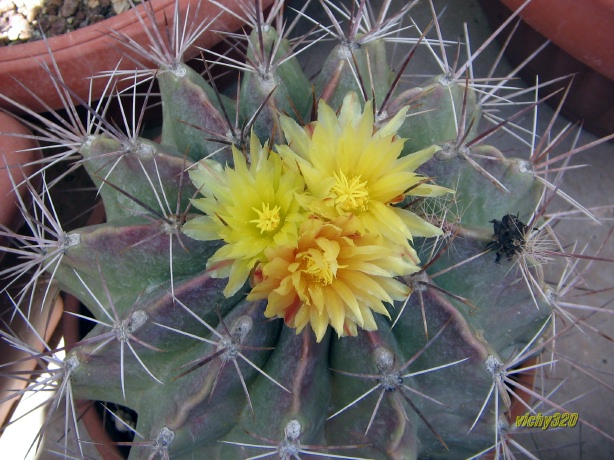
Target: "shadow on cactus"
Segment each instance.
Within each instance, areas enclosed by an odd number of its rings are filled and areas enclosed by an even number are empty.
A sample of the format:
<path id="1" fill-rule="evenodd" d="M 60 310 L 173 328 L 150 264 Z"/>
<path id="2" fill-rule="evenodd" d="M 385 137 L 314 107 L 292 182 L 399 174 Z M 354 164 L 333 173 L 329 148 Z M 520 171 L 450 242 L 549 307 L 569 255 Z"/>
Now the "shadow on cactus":
<path id="1" fill-rule="evenodd" d="M 597 222 L 594 213 L 563 192 L 559 184 L 571 158 L 589 146 L 554 152 L 571 128 L 541 134 L 522 125 L 523 116 L 536 113 L 542 101 L 535 96 L 547 83 L 523 90 L 510 86 L 511 75 L 475 77 L 473 67 L 484 47 L 462 59 L 461 46 L 443 39 L 434 5 L 405 4 L 395 11 L 387 0 L 380 6 L 363 1 L 344 6 L 327 1 L 305 6 L 277 0 L 265 11 L 261 1 L 241 5 L 245 32 L 223 34 L 229 52 L 203 52 L 204 77 L 180 60 L 192 37 L 216 22 L 191 26 L 174 16 L 165 35 L 152 31 L 150 44 L 138 44 L 114 33 L 140 67 L 132 73 L 108 72 L 110 98 L 119 101 L 121 123 L 107 113 L 108 104 L 76 101 L 51 66 L 43 68 L 66 96 L 66 113 L 29 114 L 34 137 L 56 151 L 41 163 L 42 190 L 27 180 L 33 206 L 20 202 L 27 225 L 19 234 L 3 228 L 1 234 L 12 239 L 2 250 L 20 257 L 21 263 L 0 273 L 10 280 L 3 293 L 13 303 L 12 314 L 30 322 L 37 311 L 36 285 L 56 286 L 78 298 L 91 312 L 92 330 L 77 343 L 53 349 L 39 336 L 34 347 L 9 329 L 1 337 L 39 363 L 47 375 L 0 399 L 5 404 L 23 395 L 53 389 L 44 429 L 65 409 L 66 422 L 62 439 L 42 439 L 42 430 L 31 448 L 69 458 L 89 458 L 91 445 L 83 440 L 76 400 L 92 400 L 130 408 L 137 414 L 136 425 L 119 411 L 107 410 L 117 425 L 136 434 L 128 458 L 442 458 L 534 456 L 534 447 L 522 442 L 529 429 L 514 425 L 514 413 L 565 412 L 568 406 L 547 383 L 524 384 L 518 375 L 544 376 L 561 360 L 554 343 L 576 328 L 588 328 L 587 316 L 611 310 L 567 300 L 583 290 L 581 261 L 607 263 L 608 258 L 569 248 L 556 237 L 555 224 L 566 214 Z M 64 162 L 87 171 L 104 205 L 107 222 L 67 231 L 48 193 L 62 179 L 48 179 L 47 167 Z M 156 95 L 147 81 L 157 81 L 161 103 L 161 136 L 157 141 L 143 138 L 143 119 Z M 437 70 L 416 84 L 419 54 L 430 57 Z M 518 158 L 505 156 L 495 143 L 506 136 L 517 141 Z M 614 436 L 580 415 L 578 423 L 612 442 Z M 225 85 L 212 75 L 219 69 L 235 72 L 237 85 Z M 114 91 L 114 80 L 133 79 L 136 85 L 125 92 Z M 561 214 L 547 210 L 556 197 L 572 209 Z M 143 87 L 148 89 L 140 115 L 132 105 Z M 320 58 L 317 70 L 299 60 Z M 432 16 L 423 30 L 418 11 Z M 79 120 L 76 106 L 85 106 L 86 121 Z M 509 111 L 503 118 L 495 109 L 501 105 Z"/>

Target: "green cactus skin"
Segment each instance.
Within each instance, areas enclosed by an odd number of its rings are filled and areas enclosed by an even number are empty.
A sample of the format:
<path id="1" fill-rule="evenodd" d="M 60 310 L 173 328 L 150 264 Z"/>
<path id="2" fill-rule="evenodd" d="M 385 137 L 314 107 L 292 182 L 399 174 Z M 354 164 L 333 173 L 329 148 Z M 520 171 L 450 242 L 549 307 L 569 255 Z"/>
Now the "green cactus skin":
<path id="1" fill-rule="evenodd" d="M 247 65 L 242 73 L 238 102 L 233 95 L 219 95 L 207 79 L 183 64 L 156 72 L 163 108 L 161 143 L 135 137 L 129 141 L 105 132 L 105 123 L 78 148 L 87 172 L 101 192 L 107 223 L 69 231 L 59 264 L 47 268 L 62 289 L 78 297 L 94 315 L 95 326 L 81 341 L 70 347 L 61 376 L 70 384 L 73 399 L 99 400 L 128 407 L 138 414 L 135 430 L 144 439 L 135 439 L 129 458 L 215 459 L 255 458 L 268 452 L 274 458 L 375 458 L 379 459 L 464 458 L 484 452 L 501 440 L 500 420 L 510 396 L 500 391 L 508 363 L 540 354 L 539 342 L 547 339 L 553 309 L 542 267 L 527 247 L 496 262 L 495 251 L 487 249 L 493 240 L 493 220 L 510 213 L 527 225 L 526 239 L 535 241 L 546 190 L 529 161 L 505 156 L 493 145 L 469 142 L 477 136 L 482 107 L 472 82 L 446 75 L 434 76 L 419 87 L 394 80 L 400 64 L 388 62 L 389 46 L 381 35 L 361 32 L 335 45 L 318 69 L 302 70 L 295 53 L 299 46 L 289 41 L 270 19 L 245 36 Z M 279 119 L 283 113 L 304 124 L 314 119 L 311 109 L 320 97 L 336 110 L 348 92 L 365 93 L 367 99 L 375 98 L 377 125 L 404 109 L 409 111 L 397 135 L 406 139 L 403 156 L 435 144 L 442 149 L 420 170 L 438 184 L 455 190 L 454 206 L 442 198 L 404 204 L 443 229 L 445 235 L 436 243 L 414 239 L 424 270 L 403 279 L 413 292 L 406 303 L 390 306 L 390 319 L 377 315 L 378 330 L 339 339 L 331 330 L 319 344 L 308 327 L 298 334 L 278 320 L 264 318 L 265 301 L 245 301 L 248 286 L 229 299 L 221 294 L 226 280 L 213 278 L 205 264 L 222 243 L 195 240 L 180 232 L 183 224 L 201 213 L 189 204 L 198 192 L 186 173 L 197 161 L 210 156 L 223 164 L 231 161 L 230 143 L 245 151 L 251 127 L 262 141 L 284 142 Z M 459 135 L 459 120 L 472 121 L 466 137 Z M 78 446 L 61 452 L 67 456 L 81 455 Z"/>

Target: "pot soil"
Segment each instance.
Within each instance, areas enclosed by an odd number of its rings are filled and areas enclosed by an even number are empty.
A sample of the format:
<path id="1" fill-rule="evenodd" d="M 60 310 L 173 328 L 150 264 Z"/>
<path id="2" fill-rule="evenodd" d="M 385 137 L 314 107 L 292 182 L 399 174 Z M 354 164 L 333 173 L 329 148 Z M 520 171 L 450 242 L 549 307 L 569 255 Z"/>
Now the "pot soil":
<path id="1" fill-rule="evenodd" d="M 101 72 L 115 69 L 119 65 L 118 70 L 133 70 L 136 66 L 125 49 L 115 40 L 108 36 L 110 30 L 129 36 L 138 43 L 148 44 L 146 32 L 138 19 L 138 14 L 145 18 L 144 5 L 135 8 L 79 30 L 48 39 L 0 48 L 0 87 L 5 98 L 0 98 L 0 107 L 9 108 L 14 111 L 22 110 L 21 105 L 38 112 L 63 108 L 62 99 L 55 88 L 57 82 L 41 67 L 43 63 L 52 68 L 56 64 L 63 80 L 61 87 L 69 88 L 74 97 L 83 100 L 98 100 L 103 93 L 107 82 L 106 78 L 89 79 Z M 179 15 L 183 18 L 190 7 L 190 18 L 196 24 L 217 16 L 214 26 L 205 32 L 183 56 L 187 60 L 199 54 L 197 47 L 208 48 L 221 40 L 220 31 L 234 31 L 242 25 L 241 20 L 208 1 L 199 2 L 195 0 L 150 0 L 149 3 L 154 12 L 158 29 L 163 30 L 166 20 L 176 16 L 175 3 L 179 5 Z M 240 15 L 243 4 L 240 0 L 224 0 L 224 6 Z"/>

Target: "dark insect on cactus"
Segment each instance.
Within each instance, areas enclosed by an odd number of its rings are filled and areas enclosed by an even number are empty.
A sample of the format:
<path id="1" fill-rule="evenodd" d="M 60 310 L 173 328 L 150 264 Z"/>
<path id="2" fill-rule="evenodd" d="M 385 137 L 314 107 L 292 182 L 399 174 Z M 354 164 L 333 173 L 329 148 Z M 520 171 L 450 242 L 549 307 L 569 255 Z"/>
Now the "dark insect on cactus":
<path id="1" fill-rule="evenodd" d="M 557 366 L 570 365 L 607 389 L 612 386 L 559 350 L 561 341 L 579 331 L 612 341 L 588 316 L 608 317 L 612 310 L 590 302 L 598 288 L 584 284 L 584 273 L 594 264 L 610 264 L 601 247 L 592 253 L 563 241 L 556 226 L 571 216 L 587 228 L 611 208 L 588 209 L 565 192 L 561 180 L 573 156 L 610 138 L 563 148 L 574 127 L 555 128 L 558 108 L 542 133 L 533 122 L 544 101 L 535 95 L 549 86 L 545 81 L 527 89 L 515 86 L 514 73 L 496 74 L 501 55 L 496 53 L 482 77 L 473 68 L 495 36 L 476 47 L 465 34 L 461 44 L 445 40 L 434 2 L 302 2 L 256 0 L 235 11 L 247 24 L 243 31 L 222 34 L 227 50 L 202 50 L 201 74 L 180 59 L 196 35 L 216 25 L 168 15 L 164 33 L 150 25 L 151 4 L 141 20 L 152 42 L 139 44 L 117 32 L 111 35 L 139 67 L 133 72 L 108 70 L 108 97 L 99 102 L 76 100 L 52 65 L 43 68 L 66 100 L 66 111 L 24 117 L 35 138 L 50 148 L 38 172 L 22 180 L 12 171 L 15 189 L 21 182 L 31 199 L 18 202 L 27 225 L 19 231 L 1 228 L 8 242 L 1 249 L 18 261 L 0 271 L 12 318 L 33 326 L 42 304 L 61 290 L 79 299 L 92 315 L 72 314 L 92 328 L 77 342 L 53 348 L 40 335 L 31 344 L 10 325 L 1 338 L 25 357 L 2 367 L 2 376 L 21 379 L 25 386 L 0 397 L 7 405 L 21 396 L 54 390 L 43 427 L 30 449 L 67 458 L 95 457 L 79 423 L 85 401 L 101 401 L 105 415 L 134 437 L 118 444 L 129 448 L 129 459 L 386 458 L 538 457 L 526 434 L 536 431 L 515 424 L 515 414 L 573 411 L 575 398 L 560 398 Z M 73 227 L 65 220 L 55 192 L 74 171 L 85 171 L 97 189 L 90 204 L 104 206 L 105 223 Z M 613 434 L 580 412 L 578 425 L 612 443 Z M 38 363 L 42 376 L 24 377 L 8 365 Z M 65 417 L 62 436 L 42 435 L 63 410 Z M 160 130 L 146 138 L 145 121 L 150 113 L 159 114 Z M 128 90 L 114 90 L 118 80 L 135 82 Z"/>

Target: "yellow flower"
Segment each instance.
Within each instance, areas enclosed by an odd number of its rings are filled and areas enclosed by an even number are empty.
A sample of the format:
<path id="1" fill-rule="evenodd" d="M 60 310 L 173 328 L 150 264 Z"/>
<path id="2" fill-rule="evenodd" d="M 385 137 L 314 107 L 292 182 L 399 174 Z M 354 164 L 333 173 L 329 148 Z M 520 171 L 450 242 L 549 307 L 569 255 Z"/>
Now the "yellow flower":
<path id="1" fill-rule="evenodd" d="M 412 212 L 392 205 L 403 200 L 406 195 L 423 196 L 439 196 L 453 191 L 446 188 L 422 182 L 428 179 L 415 173 L 416 168 L 431 158 L 438 148 L 434 146 L 400 158 L 405 139 L 397 137 L 396 132 L 404 121 L 406 110 L 402 110 L 380 129 L 374 129 L 373 103 L 367 101 L 363 112 L 355 92 L 346 95 L 338 116 L 325 102 L 319 101 L 317 121 L 303 128 L 289 117 L 281 117 L 281 123 L 288 144 L 275 147 L 285 161 L 297 165 L 304 177 L 310 196 L 302 201 L 313 212 L 328 219 L 353 214 L 360 218 L 363 231 L 382 235 L 388 241 L 403 248 L 406 256 L 418 264 L 418 258 L 408 242 L 414 236 L 430 237 L 441 234 L 440 229 L 425 221 Z"/>
<path id="2" fill-rule="evenodd" d="M 405 260 L 388 245 L 383 247 L 381 236 L 371 233 L 361 234 L 359 219 L 351 214 L 337 218 L 330 222 L 314 217 L 306 220 L 300 227 L 298 244 L 270 248 L 265 251 L 267 260 L 262 267 L 263 280 L 254 287 L 246 299 L 251 300 L 268 299 L 265 317 L 283 317 L 288 326 L 296 328 L 299 334 L 308 323 L 315 332 L 318 343 L 322 339 L 330 323 L 339 336 L 357 335 L 357 326 L 367 330 L 378 329 L 371 311 L 389 316 L 383 302 L 391 303 L 395 300 L 404 300 L 409 293 L 409 288 L 393 277 L 411 274 L 419 270 L 417 266 Z"/>
<path id="3" fill-rule="evenodd" d="M 190 171 L 190 177 L 196 187 L 204 197 L 192 200 L 194 206 L 207 215 L 194 218 L 184 224 L 182 232 L 195 239 L 210 241 L 221 239 L 226 243 L 207 261 L 207 268 L 212 270 L 212 276 L 220 278 L 229 277 L 229 281 L 224 291 L 225 296 L 233 295 L 245 282 L 251 270 L 259 261 L 264 260 L 265 248 L 296 244 L 298 227 L 304 218 L 294 193 L 301 193 L 305 186 L 300 174 L 285 167 L 280 157 L 269 150 L 268 145 L 261 146 L 257 137 L 252 133 L 250 149 L 251 161 L 249 167 L 243 155 L 233 146 L 234 169 L 226 165 L 224 169 L 220 163 L 212 160 L 201 160 L 195 169 Z M 221 264 L 218 262 L 230 260 L 233 264 Z"/>

